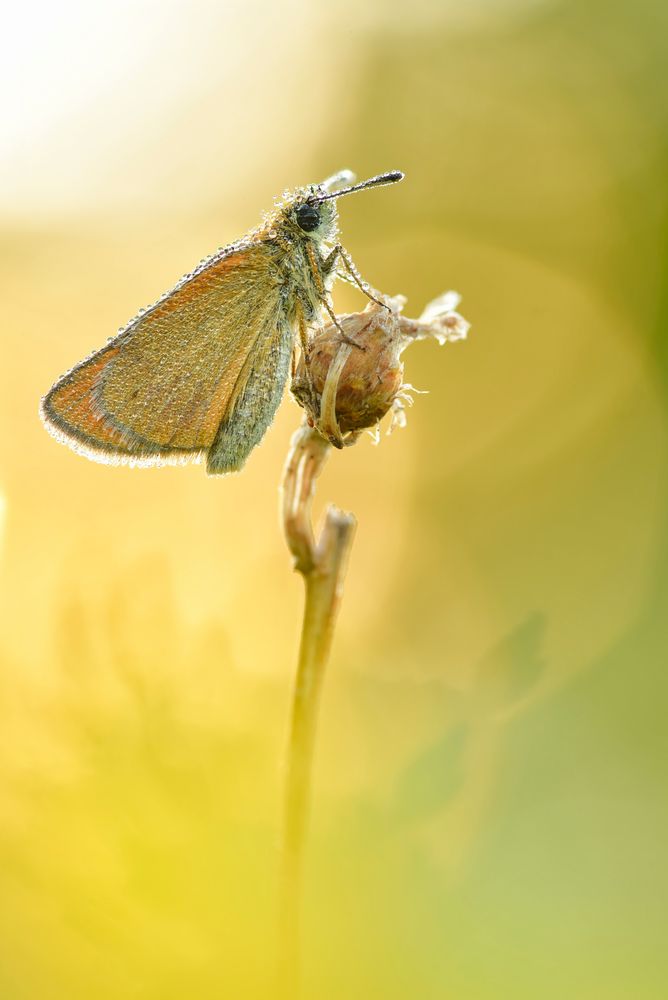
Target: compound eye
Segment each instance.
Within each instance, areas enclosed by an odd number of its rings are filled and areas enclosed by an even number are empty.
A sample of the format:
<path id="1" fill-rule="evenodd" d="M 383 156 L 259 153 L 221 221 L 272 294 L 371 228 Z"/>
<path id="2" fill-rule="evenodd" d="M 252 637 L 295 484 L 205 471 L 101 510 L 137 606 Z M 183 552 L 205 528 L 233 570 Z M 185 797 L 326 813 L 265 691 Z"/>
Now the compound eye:
<path id="1" fill-rule="evenodd" d="M 320 222 L 320 210 L 315 206 L 307 203 L 300 206 L 296 209 L 296 217 L 298 224 L 303 231 L 308 232 L 313 232 L 318 226 Z"/>

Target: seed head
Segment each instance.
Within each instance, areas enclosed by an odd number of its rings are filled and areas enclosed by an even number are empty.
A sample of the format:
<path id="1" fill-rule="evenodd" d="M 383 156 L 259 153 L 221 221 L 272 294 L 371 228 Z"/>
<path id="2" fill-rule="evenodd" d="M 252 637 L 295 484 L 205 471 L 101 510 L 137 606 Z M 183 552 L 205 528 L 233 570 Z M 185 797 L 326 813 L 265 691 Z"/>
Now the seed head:
<path id="1" fill-rule="evenodd" d="M 302 357 L 292 383 L 292 393 L 305 410 L 309 424 L 337 447 L 352 444 L 364 429 L 376 428 L 387 412 L 392 412 L 391 428 L 405 424 L 405 407 L 412 404 L 411 391 L 419 391 L 404 382 L 404 367 L 401 355 L 409 344 L 419 339 L 434 338 L 441 344 L 466 338 L 469 325 L 455 310 L 460 298 L 455 292 L 448 292 L 428 304 L 418 321 L 402 316 L 404 296 L 390 297 L 377 296 L 384 306 L 371 301 L 362 312 L 338 316 L 337 323 L 331 322 L 316 332 L 311 342 L 308 369 Z"/>

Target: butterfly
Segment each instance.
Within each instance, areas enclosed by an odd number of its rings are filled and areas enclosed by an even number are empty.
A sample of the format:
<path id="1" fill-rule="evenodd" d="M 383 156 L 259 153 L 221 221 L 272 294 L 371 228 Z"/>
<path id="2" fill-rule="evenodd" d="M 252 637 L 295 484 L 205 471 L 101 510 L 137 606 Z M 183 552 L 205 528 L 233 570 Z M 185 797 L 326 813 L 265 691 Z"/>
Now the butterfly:
<path id="1" fill-rule="evenodd" d="M 297 344 L 308 363 L 309 331 L 325 312 L 336 322 L 328 295 L 337 275 L 355 282 L 370 298 L 374 297 L 338 241 L 337 199 L 350 193 L 402 180 L 401 171 L 387 172 L 355 185 L 352 172 L 343 170 L 319 184 L 303 187 L 283 197 L 255 230 L 207 258 L 151 306 L 141 311 L 114 337 L 59 379 L 41 401 L 40 414 L 51 435 L 88 458 L 106 463 L 147 466 L 205 459 L 209 475 L 239 471 L 270 425 L 282 397 L 290 371 L 294 369 Z"/>

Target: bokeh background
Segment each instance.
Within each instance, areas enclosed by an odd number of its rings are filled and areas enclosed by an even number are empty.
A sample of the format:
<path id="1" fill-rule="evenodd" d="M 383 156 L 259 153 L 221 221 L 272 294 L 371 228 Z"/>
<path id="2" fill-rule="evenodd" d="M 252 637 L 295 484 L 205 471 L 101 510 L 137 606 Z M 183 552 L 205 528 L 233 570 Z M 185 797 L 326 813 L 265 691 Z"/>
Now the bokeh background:
<path id="1" fill-rule="evenodd" d="M 406 355 L 408 380 L 423 390 L 403 432 L 332 456 L 318 494 L 356 512 L 359 525 L 322 708 L 304 907 L 304 997 L 438 1000 L 606 1000 L 666 997 L 667 843 L 666 757 L 668 284 L 668 8 L 657 0 L 452 0 L 220 3 L 136 0 L 100 6 L 67 0 L 7 7 L 3 20 L 0 204 L 3 295 L 0 449 L 2 540 L 0 559 L 0 995 L 6 1000 L 156 1000 L 271 997 L 284 742 L 303 597 L 279 531 L 277 487 L 298 409 L 289 398 L 241 476 L 210 480 L 201 467 L 138 470 L 98 466 L 57 445 L 40 426 L 36 405 L 51 383 L 210 251 L 250 229 L 282 190 L 351 166 L 360 177 L 399 167 L 405 183 L 340 203 L 344 242 L 367 280 L 386 292 L 407 294 L 409 316 L 447 287 L 461 292 L 471 338 L 457 345 L 418 344 Z M 339 311 L 364 304 L 353 288 L 335 292 Z"/>

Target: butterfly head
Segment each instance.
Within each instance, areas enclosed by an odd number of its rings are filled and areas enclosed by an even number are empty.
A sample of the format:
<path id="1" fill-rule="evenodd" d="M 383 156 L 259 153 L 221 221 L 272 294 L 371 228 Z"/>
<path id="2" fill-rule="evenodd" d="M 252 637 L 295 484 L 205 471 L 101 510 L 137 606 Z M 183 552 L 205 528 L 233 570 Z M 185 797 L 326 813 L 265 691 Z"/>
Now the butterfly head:
<path id="1" fill-rule="evenodd" d="M 339 197 L 370 187 L 393 183 L 402 179 L 404 175 L 398 171 L 389 172 L 372 178 L 358 184 L 353 184 L 354 176 L 351 171 L 343 170 L 319 184 L 299 189 L 287 198 L 279 207 L 280 220 L 284 227 L 288 229 L 293 237 L 301 237 L 312 240 L 317 243 L 329 243 L 335 240 L 338 229 L 338 214 L 336 202 Z"/>
<path id="2" fill-rule="evenodd" d="M 326 190 L 320 185 L 312 185 L 299 189 L 286 199 L 280 207 L 280 223 L 293 239 L 305 239 L 320 244 L 326 244 L 335 241 L 338 230 L 338 212 L 335 200 L 320 201 Z"/>

